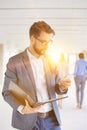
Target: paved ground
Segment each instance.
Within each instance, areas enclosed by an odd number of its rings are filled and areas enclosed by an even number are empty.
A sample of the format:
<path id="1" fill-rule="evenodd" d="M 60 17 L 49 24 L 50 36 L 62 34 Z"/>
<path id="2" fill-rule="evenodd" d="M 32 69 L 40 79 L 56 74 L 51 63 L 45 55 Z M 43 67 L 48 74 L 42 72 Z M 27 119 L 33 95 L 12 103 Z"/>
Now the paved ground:
<path id="1" fill-rule="evenodd" d="M 87 120 L 87 84 L 85 90 L 85 95 L 84 99 L 83 108 L 78 110 L 78 109 L 75 108 L 76 103 L 75 98 L 75 87 L 73 79 L 71 77 L 72 81 L 71 87 L 70 87 L 67 95 L 69 96 L 68 98 L 63 100 L 63 107 L 64 108 L 60 109 L 60 113 L 62 122 L 62 130 L 87 130 L 87 122 L 86 124 Z M 17 129 L 12 128 L 10 124 L 11 120 L 11 116 L 12 110 L 8 104 L 4 102 L 1 95 L 0 96 L 0 100 L 1 98 L 0 103 L 0 130 L 15 130 Z"/>

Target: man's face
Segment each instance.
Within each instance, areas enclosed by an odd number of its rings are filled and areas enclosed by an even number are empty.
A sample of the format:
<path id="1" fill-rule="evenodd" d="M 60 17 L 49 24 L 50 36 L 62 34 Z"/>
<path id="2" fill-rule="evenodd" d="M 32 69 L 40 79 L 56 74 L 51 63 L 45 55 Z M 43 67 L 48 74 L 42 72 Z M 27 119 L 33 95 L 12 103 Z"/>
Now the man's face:
<path id="1" fill-rule="evenodd" d="M 51 42 L 52 44 L 52 36 L 54 35 L 50 34 L 49 34 L 45 32 L 41 32 L 40 36 L 38 37 L 34 37 L 34 41 L 33 46 L 34 51 L 39 55 L 44 55 L 46 51 L 47 50 L 49 45 L 50 45 Z"/>

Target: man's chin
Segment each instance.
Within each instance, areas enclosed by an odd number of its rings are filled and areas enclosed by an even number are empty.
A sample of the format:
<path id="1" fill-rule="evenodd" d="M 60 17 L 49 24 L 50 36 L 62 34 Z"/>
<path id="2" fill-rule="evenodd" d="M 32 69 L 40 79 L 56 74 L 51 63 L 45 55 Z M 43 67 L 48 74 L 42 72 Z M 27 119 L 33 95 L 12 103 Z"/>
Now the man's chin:
<path id="1" fill-rule="evenodd" d="M 41 55 L 45 55 L 46 51 L 41 51 Z"/>
<path id="2" fill-rule="evenodd" d="M 42 56 L 40 55 L 45 55 L 46 51 L 45 50 L 38 52 L 39 55 Z"/>

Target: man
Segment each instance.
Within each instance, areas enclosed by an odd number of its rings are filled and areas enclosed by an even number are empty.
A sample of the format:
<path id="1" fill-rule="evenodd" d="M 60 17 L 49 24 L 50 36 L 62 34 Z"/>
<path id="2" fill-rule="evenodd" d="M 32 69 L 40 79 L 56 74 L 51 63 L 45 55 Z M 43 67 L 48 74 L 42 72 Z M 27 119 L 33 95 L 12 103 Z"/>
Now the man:
<path id="1" fill-rule="evenodd" d="M 76 107 L 80 109 L 82 108 L 83 101 L 84 95 L 84 91 L 86 80 L 87 67 L 87 63 L 84 59 L 84 54 L 83 53 L 79 53 L 78 57 L 79 55 L 79 60 L 77 60 L 75 64 L 74 77 L 75 82 L 76 86 L 76 96 L 77 106 Z"/>
<path id="2" fill-rule="evenodd" d="M 31 102 L 28 102 L 25 98 L 25 103 L 21 103 L 20 100 L 9 91 L 9 85 L 12 80 L 15 83 L 21 88 L 28 94 L 29 94 L 34 102 L 40 102 L 45 101 L 49 99 L 56 98 L 55 93 L 62 94 L 66 93 L 70 84 L 70 80 L 66 79 L 63 81 L 59 79 L 57 71 L 56 71 L 54 66 L 51 64 L 50 59 L 45 53 L 48 47 L 52 42 L 52 38 L 55 33 L 53 29 L 46 23 L 43 21 L 39 21 L 34 23 L 31 27 L 29 32 L 30 42 L 30 46 L 23 52 L 17 55 L 10 58 L 8 63 L 7 65 L 7 69 L 5 75 L 5 80 L 2 94 L 5 100 L 5 101 L 9 103 L 13 109 L 12 122 L 12 126 L 21 130 L 60 130 L 60 117 L 59 112 L 56 101 L 35 107 L 32 107 Z"/>

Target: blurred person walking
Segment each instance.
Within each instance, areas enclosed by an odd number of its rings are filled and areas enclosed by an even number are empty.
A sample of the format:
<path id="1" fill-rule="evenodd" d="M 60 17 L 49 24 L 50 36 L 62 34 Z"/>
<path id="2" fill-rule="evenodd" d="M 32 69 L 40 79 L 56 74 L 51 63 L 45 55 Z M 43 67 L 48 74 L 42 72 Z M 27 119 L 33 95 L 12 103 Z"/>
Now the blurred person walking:
<path id="1" fill-rule="evenodd" d="M 82 108 L 83 101 L 84 95 L 84 90 L 86 82 L 86 78 L 87 68 L 87 63 L 84 59 L 84 54 L 83 53 L 79 53 L 78 58 L 79 56 L 79 60 L 76 61 L 75 66 L 74 73 L 74 77 L 76 88 L 76 99 L 77 103 L 76 107 L 80 109 Z"/>

